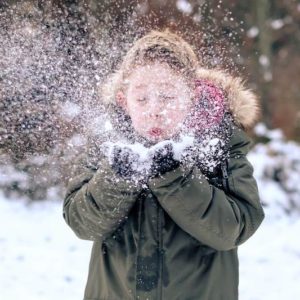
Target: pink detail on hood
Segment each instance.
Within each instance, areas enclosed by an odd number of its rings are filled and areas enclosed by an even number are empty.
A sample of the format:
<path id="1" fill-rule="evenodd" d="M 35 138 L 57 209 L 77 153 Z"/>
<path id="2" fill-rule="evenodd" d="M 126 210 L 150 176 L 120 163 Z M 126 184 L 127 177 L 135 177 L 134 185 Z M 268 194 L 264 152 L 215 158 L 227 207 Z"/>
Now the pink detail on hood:
<path id="1" fill-rule="evenodd" d="M 195 80 L 195 93 L 196 95 L 195 100 L 195 104 L 191 112 L 188 116 L 186 120 L 185 124 L 188 129 L 198 133 L 202 131 L 220 123 L 225 112 L 225 96 L 223 90 L 215 85 L 211 82 L 207 80 L 203 79 Z"/>

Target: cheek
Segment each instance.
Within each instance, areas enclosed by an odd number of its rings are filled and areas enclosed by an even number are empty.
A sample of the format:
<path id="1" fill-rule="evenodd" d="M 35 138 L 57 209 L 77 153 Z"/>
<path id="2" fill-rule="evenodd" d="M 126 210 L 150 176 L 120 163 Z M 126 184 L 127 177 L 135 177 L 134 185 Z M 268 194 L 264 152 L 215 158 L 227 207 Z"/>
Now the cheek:
<path id="1" fill-rule="evenodd" d="M 153 109 L 151 105 L 143 104 L 145 105 L 135 105 L 131 107 L 129 107 L 129 111 L 128 111 L 131 118 L 133 121 L 133 119 L 137 121 L 137 122 L 142 121 L 143 121 L 149 117 L 152 109 Z"/>
<path id="2" fill-rule="evenodd" d="M 165 123 L 165 124 L 170 126 L 171 127 L 177 125 L 182 122 L 185 118 L 186 115 L 181 112 L 175 111 L 168 111 L 170 112 L 166 114 Z"/>
<path id="3" fill-rule="evenodd" d="M 142 131 L 145 126 L 145 112 L 143 108 L 135 107 L 133 109 L 133 107 L 129 109 L 129 115 L 131 118 L 134 129 L 140 131 L 141 129 Z"/>
<path id="4" fill-rule="evenodd" d="M 171 105 L 170 103 L 168 106 L 167 112 L 167 117 L 172 119 L 177 122 L 180 121 L 185 118 L 188 113 L 190 109 L 190 105 L 188 101 L 179 101 Z"/>
<path id="5" fill-rule="evenodd" d="M 166 129 L 171 130 L 171 131 L 176 129 L 183 121 L 185 119 L 185 115 L 183 115 L 183 113 L 176 110 L 168 110 L 165 115 L 165 117 L 163 123 Z"/>

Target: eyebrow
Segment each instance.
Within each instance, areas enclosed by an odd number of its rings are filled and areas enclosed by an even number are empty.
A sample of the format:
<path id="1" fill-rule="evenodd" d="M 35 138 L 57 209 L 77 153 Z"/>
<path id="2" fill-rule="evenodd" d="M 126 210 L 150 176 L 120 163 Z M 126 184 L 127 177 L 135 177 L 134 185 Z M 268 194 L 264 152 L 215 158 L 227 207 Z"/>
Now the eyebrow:
<path id="1" fill-rule="evenodd" d="M 167 87 L 175 88 L 175 85 L 174 85 L 170 83 L 159 83 L 158 86 L 162 86 Z M 138 85 L 137 85 L 134 87 L 138 89 L 143 88 L 147 86 L 144 84 L 140 84 Z"/>
<path id="2" fill-rule="evenodd" d="M 145 87 L 145 85 L 143 84 L 139 84 L 141 85 L 136 85 L 135 88 L 139 89 Z"/>

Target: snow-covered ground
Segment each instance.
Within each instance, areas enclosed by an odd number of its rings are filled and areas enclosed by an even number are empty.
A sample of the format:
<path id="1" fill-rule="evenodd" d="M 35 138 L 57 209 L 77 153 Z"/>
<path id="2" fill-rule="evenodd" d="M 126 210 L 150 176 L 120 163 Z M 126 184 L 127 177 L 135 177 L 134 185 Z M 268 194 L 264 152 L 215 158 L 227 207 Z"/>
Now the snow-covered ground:
<path id="1" fill-rule="evenodd" d="M 62 201 L 55 201 L 33 202 L 29 205 L 24 199 L 8 200 L 0 193 L 0 300 L 79 300 L 83 298 L 83 293 L 87 277 L 89 258 L 92 242 L 79 240 L 65 223 L 62 216 Z M 299 211 L 300 147 L 296 143 L 286 142 L 278 131 L 268 131 L 261 125 L 256 131 L 270 137 L 271 141 L 267 145 L 259 144 L 249 153 L 249 159 L 253 164 L 262 200 L 267 206 L 265 210 L 266 218 L 256 233 L 239 248 L 240 266 L 240 300 L 295 300 L 300 298 L 300 212 L 296 212 L 295 204 Z"/>
<path id="2" fill-rule="evenodd" d="M 58 201 L 49 201 L 27 205 L 19 200 L 7 200 L 1 197 L 0 202 L 0 218 L 1 222 L 0 231 L 0 298 L 7 300 L 81 300 L 87 275 L 91 242 L 80 240 L 74 235 L 64 222 L 62 215 L 62 204 Z M 274 217 L 266 211 L 266 218 L 256 234 L 239 248 L 240 264 L 240 300 L 292 300 L 299 299 L 300 291 L 300 241 L 299 237 L 300 229 L 300 218 L 290 217 Z"/>
<path id="3" fill-rule="evenodd" d="M 299 237 L 300 229 L 300 217 L 296 218 L 292 218 L 284 217 L 276 219 L 271 217 L 266 210 L 266 218 L 256 233 L 246 242 L 239 248 L 240 268 L 240 300 L 294 300 L 299 299 L 300 291 L 300 241 Z"/>
<path id="4" fill-rule="evenodd" d="M 85 282 L 87 276 L 89 257 L 91 246 L 91 242 L 80 240 L 75 237 L 64 221 L 62 215 L 62 201 L 55 201 L 37 202 L 26 206 L 24 201 L 17 200 L 7 200 L 0 196 L 0 218 L 1 222 L 0 231 L 0 299 L 7 300 L 17 300 L 21 299 L 28 300 L 78 300 L 82 299 Z"/>

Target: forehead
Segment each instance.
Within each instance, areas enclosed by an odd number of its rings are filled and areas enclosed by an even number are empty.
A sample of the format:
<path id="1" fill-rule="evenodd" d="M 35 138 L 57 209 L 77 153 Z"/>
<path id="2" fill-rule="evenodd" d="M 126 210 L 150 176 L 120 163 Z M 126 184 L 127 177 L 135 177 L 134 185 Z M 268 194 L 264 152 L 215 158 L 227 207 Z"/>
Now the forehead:
<path id="1" fill-rule="evenodd" d="M 148 84 L 153 84 L 158 87 L 165 88 L 176 88 L 180 84 L 185 84 L 186 79 L 183 74 L 172 69 L 166 64 L 160 63 L 153 63 L 148 65 L 140 66 L 135 67 L 128 78 L 128 83 L 132 88 L 139 89 L 143 89 L 150 85 Z"/>
<path id="2" fill-rule="evenodd" d="M 176 85 L 172 83 L 167 81 L 163 82 L 160 81 L 156 83 L 156 86 L 162 88 L 175 88 L 176 86 Z M 138 90 L 143 90 L 141 89 L 147 88 L 148 84 L 146 83 L 139 83 L 139 82 L 134 85 L 134 88 Z"/>

